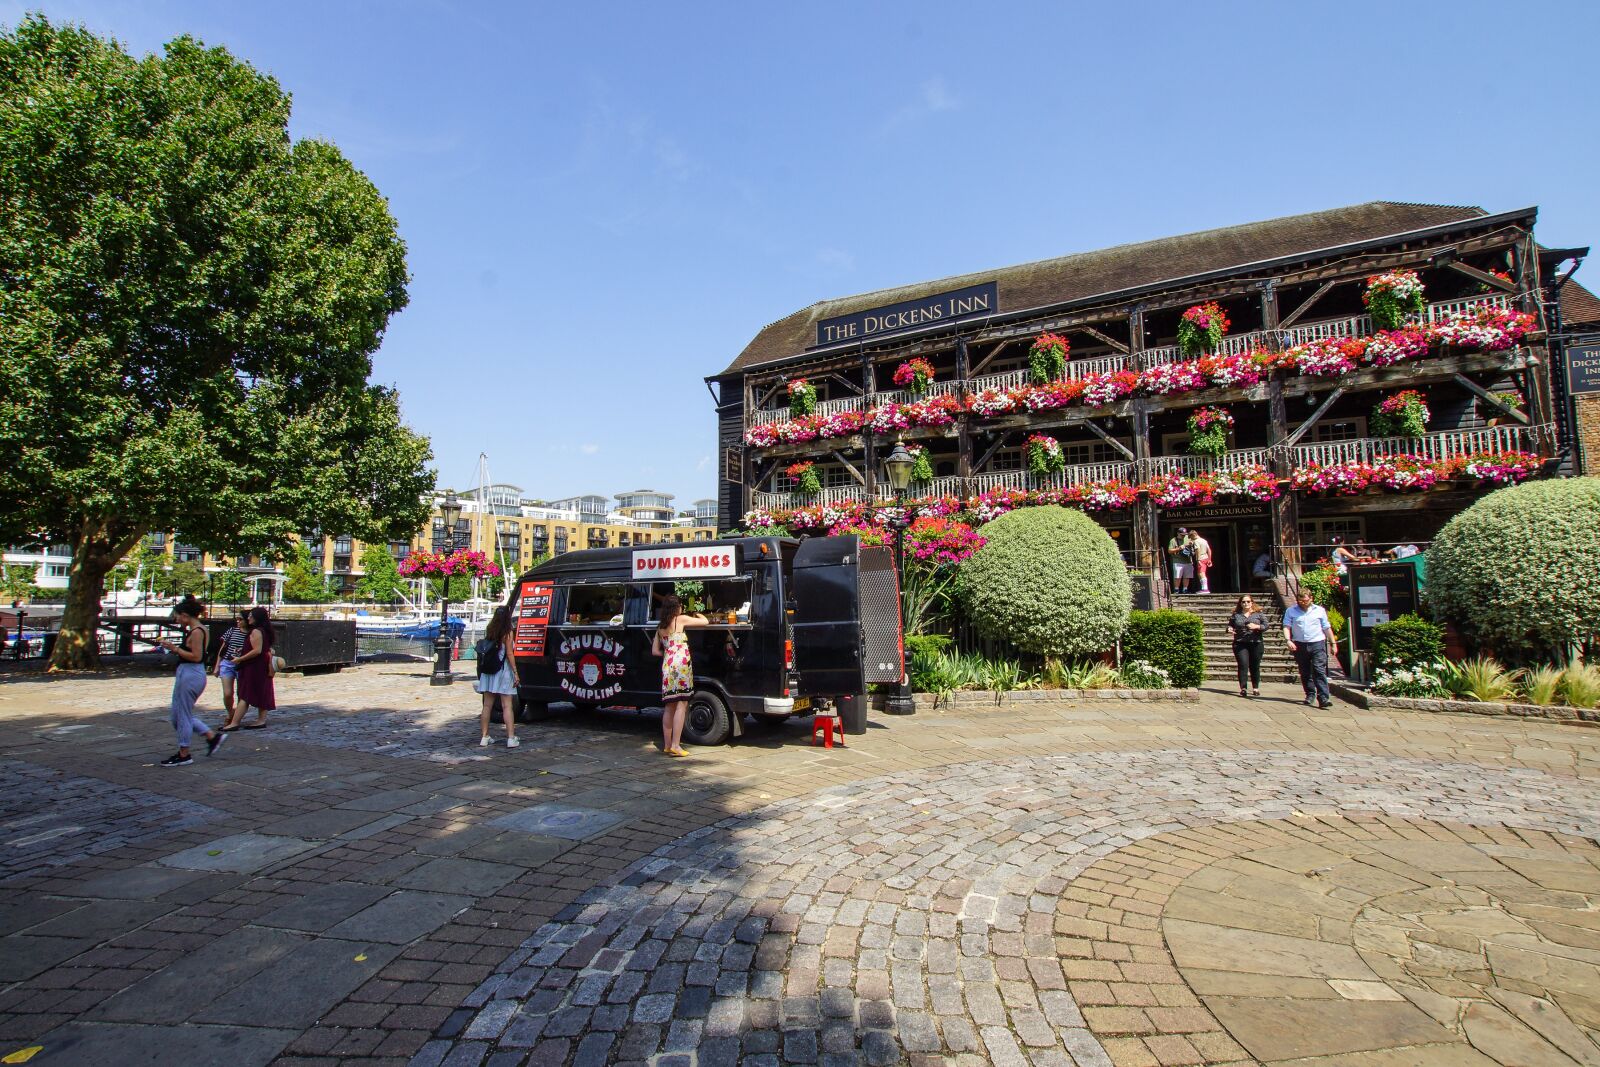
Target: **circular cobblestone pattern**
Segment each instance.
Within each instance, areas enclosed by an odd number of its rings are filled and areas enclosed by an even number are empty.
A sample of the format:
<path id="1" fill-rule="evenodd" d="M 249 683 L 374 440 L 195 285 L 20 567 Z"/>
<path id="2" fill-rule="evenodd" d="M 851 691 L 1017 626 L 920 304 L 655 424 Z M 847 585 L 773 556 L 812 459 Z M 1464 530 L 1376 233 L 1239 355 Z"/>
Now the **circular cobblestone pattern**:
<path id="1" fill-rule="evenodd" d="M 535 932 L 468 1001 L 476 1013 L 456 1038 L 429 1043 L 414 1064 L 521 1062 L 703 1064 L 954 1062 L 1045 1065 L 1291 1063 L 1322 1067 L 1600 1063 L 1600 849 L 1600 796 L 1587 781 L 1537 772 L 1422 760 L 1296 752 L 1135 751 L 1082 754 L 911 771 L 814 794 L 693 832 L 629 869 Z"/>

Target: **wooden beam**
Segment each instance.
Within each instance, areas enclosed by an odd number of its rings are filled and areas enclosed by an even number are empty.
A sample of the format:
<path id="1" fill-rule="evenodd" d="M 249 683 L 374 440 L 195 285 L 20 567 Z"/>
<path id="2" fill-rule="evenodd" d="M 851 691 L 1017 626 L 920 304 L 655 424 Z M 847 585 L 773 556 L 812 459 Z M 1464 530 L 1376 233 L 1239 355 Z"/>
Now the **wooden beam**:
<path id="1" fill-rule="evenodd" d="M 1346 386 L 1340 384 L 1327 396 L 1314 412 L 1283 441 L 1285 447 L 1296 445 L 1302 438 L 1346 391 Z"/>
<path id="2" fill-rule="evenodd" d="M 1291 326 L 1297 321 L 1323 296 L 1338 283 L 1338 279 L 1330 279 L 1322 284 L 1314 293 L 1280 321 L 1277 328 L 1285 329 Z"/>
<path id="3" fill-rule="evenodd" d="M 999 344 L 972 369 L 968 377 L 973 378 L 981 375 L 982 371 L 1008 347 L 1015 343 L 1015 339 L 1003 341 Z"/>
<path id="4" fill-rule="evenodd" d="M 1108 433 L 1091 420 L 1084 420 L 1083 425 L 1122 454 L 1127 460 L 1132 461 L 1136 460 L 1135 454 L 1119 440 Z"/>
<path id="5" fill-rule="evenodd" d="M 836 381 L 851 391 L 857 396 L 865 395 L 860 387 L 853 383 L 836 372 L 830 372 L 823 376 L 831 380 Z"/>
<path id="6" fill-rule="evenodd" d="M 847 469 L 859 484 L 865 486 L 866 482 L 862 473 L 840 452 L 836 450 L 830 453 L 835 459 Z"/>
<path id="7" fill-rule="evenodd" d="M 1508 292 L 1517 292 L 1517 286 L 1515 281 L 1501 278 L 1492 274 L 1458 261 L 1451 261 L 1446 265 L 1451 269 L 1492 287 Z"/>
<path id="8" fill-rule="evenodd" d="M 1527 414 L 1502 402 L 1491 393 L 1481 386 L 1460 374 L 1456 374 L 1451 377 L 1455 382 L 1476 396 L 1481 400 L 1486 401 L 1493 407 L 1523 425 L 1530 425 L 1530 420 Z"/>
<path id="9" fill-rule="evenodd" d="M 1083 325 L 1076 328 L 1077 332 L 1081 332 L 1090 335 L 1120 354 L 1127 355 L 1130 351 L 1128 346 L 1118 341 L 1090 325 Z"/>
<path id="10" fill-rule="evenodd" d="M 999 449 L 1003 447 L 1010 435 L 1009 431 L 1001 432 L 995 442 L 973 466 L 973 473 L 982 473 Z"/>
<path id="11" fill-rule="evenodd" d="M 752 412 L 760 410 L 773 395 L 786 384 L 786 379 L 780 377 L 767 392 L 762 395 L 755 403 Z"/>

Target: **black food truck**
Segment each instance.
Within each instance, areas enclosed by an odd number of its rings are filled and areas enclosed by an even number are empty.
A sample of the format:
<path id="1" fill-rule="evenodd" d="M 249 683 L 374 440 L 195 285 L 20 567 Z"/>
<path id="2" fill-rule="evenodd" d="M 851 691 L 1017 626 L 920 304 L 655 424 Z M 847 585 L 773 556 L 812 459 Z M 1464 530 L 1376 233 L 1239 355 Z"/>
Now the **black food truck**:
<path id="1" fill-rule="evenodd" d="M 679 544 L 576 551 L 556 556 L 523 575 L 513 593 L 519 718 L 537 719 L 553 703 L 571 703 L 579 709 L 660 707 L 661 660 L 650 653 L 661 598 L 674 594 L 706 615 L 711 625 L 687 630 L 697 684 L 685 720 L 684 736 L 695 744 L 716 744 L 743 732 L 743 715 L 774 721 L 835 706 L 843 710 L 846 729 L 864 727 L 866 685 L 900 680 L 904 661 L 897 582 L 889 549 L 862 545 L 855 536 L 807 538 L 749 537 Z"/>

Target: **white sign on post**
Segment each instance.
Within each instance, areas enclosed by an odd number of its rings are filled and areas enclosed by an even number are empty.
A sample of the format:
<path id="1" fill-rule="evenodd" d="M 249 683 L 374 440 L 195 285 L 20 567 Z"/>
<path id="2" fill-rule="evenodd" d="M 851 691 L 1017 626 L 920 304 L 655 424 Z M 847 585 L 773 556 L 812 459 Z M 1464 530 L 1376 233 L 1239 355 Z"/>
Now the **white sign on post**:
<path id="1" fill-rule="evenodd" d="M 677 547 L 666 549 L 640 549 L 634 551 L 632 559 L 632 575 L 635 580 L 734 577 L 739 573 L 735 546 L 711 546 L 707 547 Z"/>

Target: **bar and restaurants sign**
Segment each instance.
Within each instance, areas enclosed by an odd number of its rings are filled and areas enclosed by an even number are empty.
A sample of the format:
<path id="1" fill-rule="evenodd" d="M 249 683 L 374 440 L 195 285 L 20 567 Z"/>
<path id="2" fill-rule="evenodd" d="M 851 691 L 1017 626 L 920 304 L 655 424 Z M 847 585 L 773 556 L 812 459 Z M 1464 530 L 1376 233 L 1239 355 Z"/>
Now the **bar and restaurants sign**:
<path id="1" fill-rule="evenodd" d="M 638 549 L 633 552 L 631 572 L 635 580 L 667 580 L 730 577 L 739 575 L 739 546 L 693 547 L 686 546 L 663 549 Z"/>
<path id="2" fill-rule="evenodd" d="M 1403 562 L 1370 564 L 1351 564 L 1347 566 L 1347 577 L 1350 587 L 1352 644 L 1355 651 L 1371 651 L 1373 628 L 1408 614 L 1416 613 L 1418 604 L 1417 570 L 1413 565 Z"/>
<path id="3" fill-rule="evenodd" d="M 969 315 L 991 313 L 998 310 L 998 283 L 992 281 L 898 303 L 822 320 L 816 326 L 816 346 L 860 340 L 909 329 L 955 320 Z"/>

